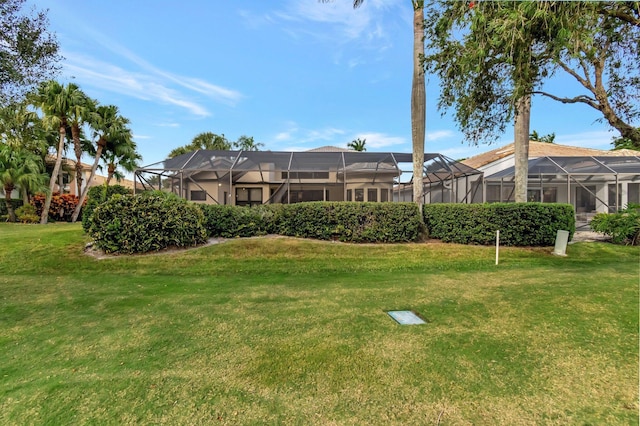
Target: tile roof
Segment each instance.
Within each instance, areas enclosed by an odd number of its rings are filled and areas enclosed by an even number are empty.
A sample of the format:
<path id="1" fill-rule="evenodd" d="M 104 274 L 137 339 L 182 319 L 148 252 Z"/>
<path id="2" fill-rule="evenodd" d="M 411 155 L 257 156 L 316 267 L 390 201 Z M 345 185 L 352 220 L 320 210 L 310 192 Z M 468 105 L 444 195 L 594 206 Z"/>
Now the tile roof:
<path id="1" fill-rule="evenodd" d="M 615 151 L 576 147 L 551 143 L 530 141 L 529 146 L 529 159 L 550 156 L 640 156 L 640 151 L 626 149 L 616 150 Z M 474 156 L 462 161 L 463 164 L 477 169 L 491 163 L 514 154 L 514 142 L 496 149 Z"/>

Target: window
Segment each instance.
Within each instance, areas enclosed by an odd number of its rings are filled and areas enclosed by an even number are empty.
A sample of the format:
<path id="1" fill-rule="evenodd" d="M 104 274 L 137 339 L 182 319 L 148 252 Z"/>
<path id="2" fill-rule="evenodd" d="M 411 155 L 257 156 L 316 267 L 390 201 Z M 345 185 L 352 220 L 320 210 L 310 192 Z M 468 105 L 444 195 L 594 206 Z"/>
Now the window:
<path id="1" fill-rule="evenodd" d="M 201 190 L 192 190 L 190 193 L 190 200 L 193 201 L 206 201 L 206 192 Z"/>
<path id="2" fill-rule="evenodd" d="M 367 192 L 367 201 L 370 202 L 377 202 L 377 189 L 373 188 L 369 188 Z"/>
<path id="3" fill-rule="evenodd" d="M 304 202 L 319 201 L 323 201 L 323 195 L 324 191 L 320 189 L 321 190 L 315 190 L 293 191 L 291 194 L 291 203 Z"/>
<path id="4" fill-rule="evenodd" d="M 618 183 L 617 191 L 616 195 L 616 184 L 608 184 L 608 197 L 609 213 L 613 213 L 617 211 L 616 206 L 620 209 L 622 208 L 622 185 Z M 617 203 L 615 202 L 617 197 Z"/>
<path id="5" fill-rule="evenodd" d="M 355 189 L 354 191 L 355 201 L 358 202 L 363 202 L 364 200 L 364 189 Z"/>
<path id="6" fill-rule="evenodd" d="M 540 202 L 541 200 L 541 190 L 539 189 L 528 189 L 527 192 L 527 201 L 530 202 Z"/>
<path id="7" fill-rule="evenodd" d="M 225 191 L 224 193 L 224 197 L 223 204 L 226 205 L 228 204 L 228 192 Z"/>
<path id="8" fill-rule="evenodd" d="M 631 203 L 640 204 L 640 184 L 638 183 L 629 183 L 628 186 L 628 203 Z"/>
<path id="9" fill-rule="evenodd" d="M 551 187 L 547 188 L 544 188 L 543 193 L 543 199 L 542 201 L 546 203 L 556 203 L 557 201 L 557 188 L 555 187 Z"/>
<path id="10" fill-rule="evenodd" d="M 349 189 L 347 191 L 347 197 L 346 201 L 352 201 L 352 191 L 353 190 Z"/>
<path id="11" fill-rule="evenodd" d="M 588 186 L 586 187 L 576 187 L 576 213 L 588 213 L 596 211 L 596 196 L 595 198 L 596 186 Z"/>
<path id="12" fill-rule="evenodd" d="M 388 196 L 389 192 L 388 189 L 381 189 L 380 192 L 380 202 L 388 202 Z"/>
<path id="13" fill-rule="evenodd" d="M 329 178 L 329 172 L 292 172 L 282 171 L 282 179 L 327 179 Z"/>
<path id="14" fill-rule="evenodd" d="M 262 188 L 236 188 L 236 205 L 243 206 L 259 205 L 262 204 Z"/>

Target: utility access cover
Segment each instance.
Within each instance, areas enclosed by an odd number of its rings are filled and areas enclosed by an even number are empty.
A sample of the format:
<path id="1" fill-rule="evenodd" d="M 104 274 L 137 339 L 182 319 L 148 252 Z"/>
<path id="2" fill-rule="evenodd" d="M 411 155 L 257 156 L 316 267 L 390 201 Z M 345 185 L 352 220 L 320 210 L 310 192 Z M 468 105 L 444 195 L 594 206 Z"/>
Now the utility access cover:
<path id="1" fill-rule="evenodd" d="M 397 322 L 401 325 L 413 325 L 426 324 L 426 322 L 412 311 L 387 311 L 388 315 L 390 316 Z"/>

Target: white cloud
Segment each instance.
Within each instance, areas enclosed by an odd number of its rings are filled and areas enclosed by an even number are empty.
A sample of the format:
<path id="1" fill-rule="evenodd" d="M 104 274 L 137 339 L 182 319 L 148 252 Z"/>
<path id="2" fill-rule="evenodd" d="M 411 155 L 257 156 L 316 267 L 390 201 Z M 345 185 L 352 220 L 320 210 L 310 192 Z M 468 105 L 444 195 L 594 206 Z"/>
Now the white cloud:
<path id="1" fill-rule="evenodd" d="M 426 132 L 426 137 L 425 137 L 427 141 L 435 141 L 449 138 L 455 135 L 457 133 L 456 132 L 449 130 L 439 130 L 431 132 Z"/>
<path id="2" fill-rule="evenodd" d="M 392 136 L 387 135 L 383 133 L 377 133 L 374 132 L 370 133 L 361 133 L 356 135 L 354 139 L 358 138 L 367 140 L 365 146 L 367 149 L 371 148 L 375 149 L 401 145 L 406 144 L 408 141 L 404 137 Z"/>
<path id="3" fill-rule="evenodd" d="M 618 136 L 618 132 L 600 131 L 593 131 L 589 132 L 585 132 L 563 135 L 556 135 L 555 142 L 559 144 L 577 147 L 609 150 L 613 148 L 612 142 L 612 138 Z"/>

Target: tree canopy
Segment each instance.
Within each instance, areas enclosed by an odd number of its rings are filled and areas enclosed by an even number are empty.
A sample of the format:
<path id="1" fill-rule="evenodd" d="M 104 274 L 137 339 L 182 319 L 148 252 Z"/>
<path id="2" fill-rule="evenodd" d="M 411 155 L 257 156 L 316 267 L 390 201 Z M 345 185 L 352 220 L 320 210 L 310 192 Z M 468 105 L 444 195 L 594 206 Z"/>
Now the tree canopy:
<path id="1" fill-rule="evenodd" d="M 174 149 L 169 153 L 168 157 L 173 158 L 183 154 L 199 150 L 230 150 L 234 147 L 238 149 L 249 151 L 257 151 L 265 145 L 255 142 L 254 138 L 243 135 L 235 142 L 228 141 L 224 134 L 219 135 L 211 132 L 204 132 L 195 136 L 192 141 L 188 144 Z"/>
<path id="2" fill-rule="evenodd" d="M 425 23 L 427 52 L 424 59 L 425 68 L 439 77 L 441 82 L 440 110 L 455 109 L 455 118 L 467 140 L 473 143 L 490 142 L 498 138 L 513 118 L 517 101 L 526 95 L 540 95 L 568 104 L 582 103 L 601 112 L 602 119 L 618 130 L 623 137 L 640 143 L 640 132 L 631 123 L 640 117 L 640 41 L 640 2 L 595 2 L 483 1 L 472 4 L 450 0 L 440 0 L 427 6 Z M 544 82 L 557 73 L 565 73 L 580 83 L 585 92 L 572 97 L 547 92 Z"/>
<path id="3" fill-rule="evenodd" d="M 29 14 L 25 14 L 22 9 L 26 0 L 0 0 L 0 105 L 19 99 L 22 95 L 42 82 L 52 77 L 59 68 L 58 63 L 61 58 L 58 54 L 59 47 L 55 36 L 47 29 L 48 23 L 46 12 L 32 9 Z"/>

